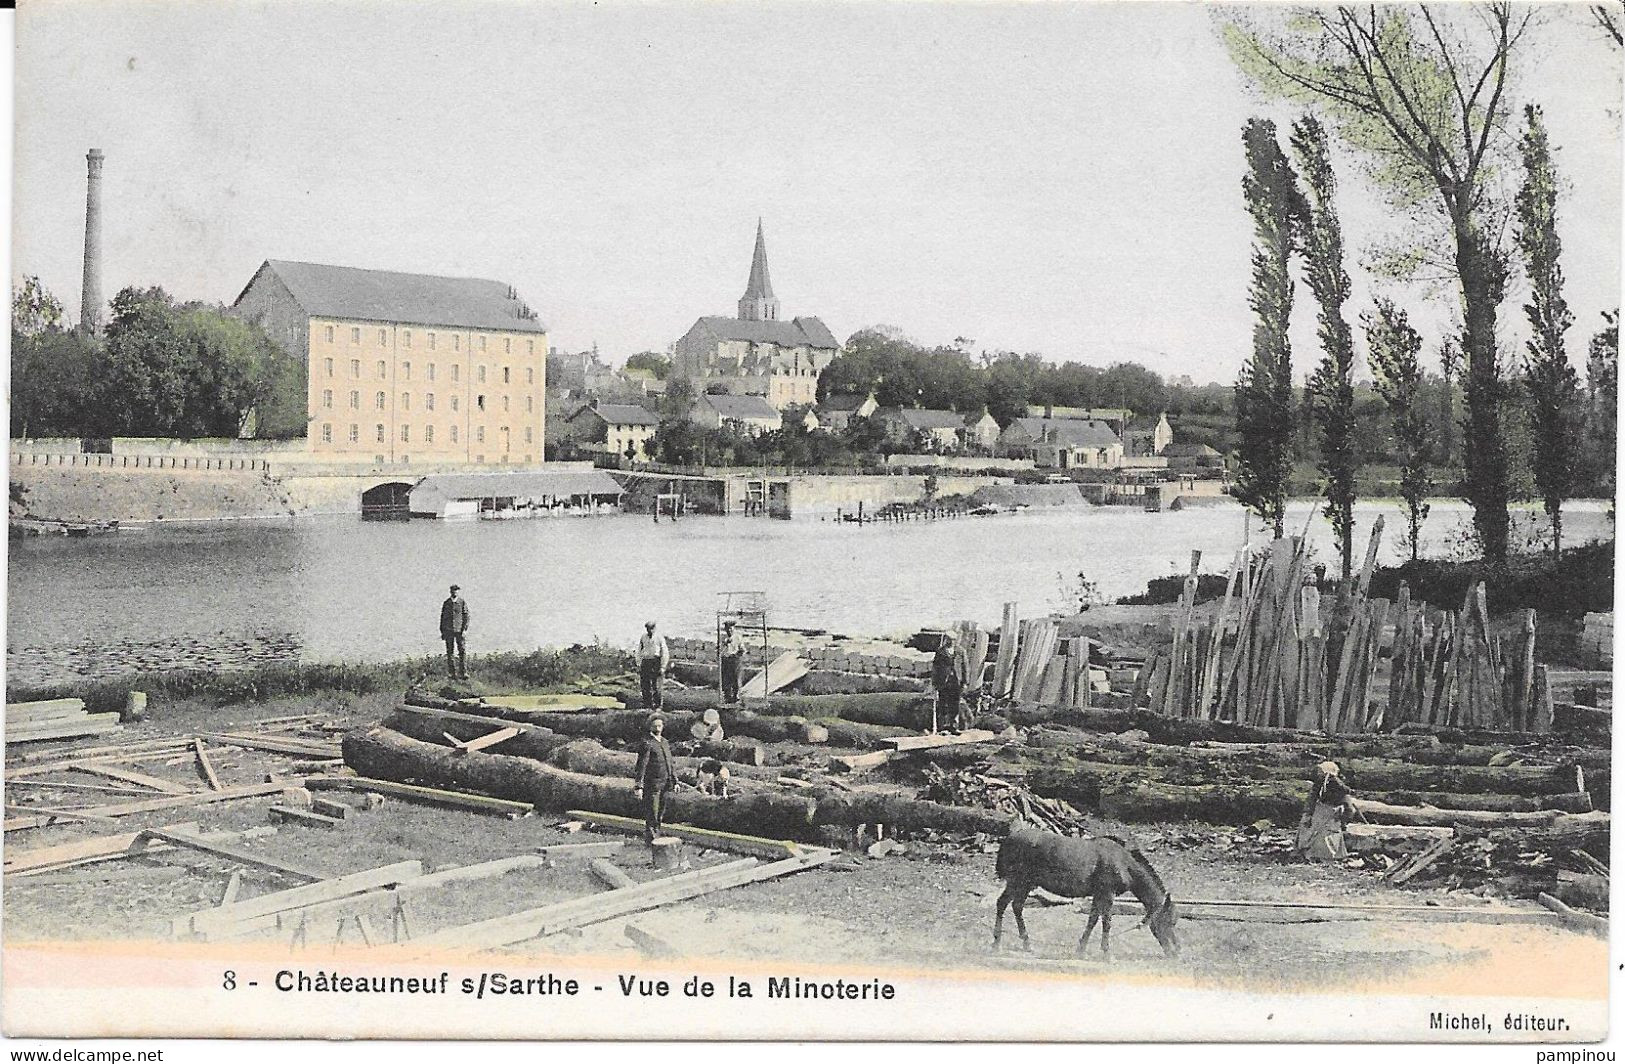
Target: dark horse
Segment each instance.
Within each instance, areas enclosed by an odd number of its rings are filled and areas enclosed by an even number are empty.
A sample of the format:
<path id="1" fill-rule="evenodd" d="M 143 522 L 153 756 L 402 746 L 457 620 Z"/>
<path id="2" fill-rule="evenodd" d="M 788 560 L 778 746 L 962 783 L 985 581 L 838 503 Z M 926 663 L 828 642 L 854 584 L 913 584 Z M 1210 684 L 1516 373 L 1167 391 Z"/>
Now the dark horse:
<path id="1" fill-rule="evenodd" d="M 1109 937 L 1114 896 L 1128 890 L 1143 904 L 1146 915 L 1139 926 L 1149 926 L 1167 956 L 1178 955 L 1177 911 L 1172 897 L 1143 855 L 1116 838 L 1076 839 L 1025 827 L 1014 830 L 1001 844 L 996 861 L 996 872 L 1007 884 L 998 900 L 994 930 L 994 948 L 999 948 L 1006 905 L 1011 906 L 1024 948 L 1030 948 L 1022 911 L 1028 894 L 1037 887 L 1064 897 L 1094 899 L 1090 919 L 1077 948 L 1081 956 L 1098 921 L 1102 928 L 1102 950 L 1109 958 Z"/>

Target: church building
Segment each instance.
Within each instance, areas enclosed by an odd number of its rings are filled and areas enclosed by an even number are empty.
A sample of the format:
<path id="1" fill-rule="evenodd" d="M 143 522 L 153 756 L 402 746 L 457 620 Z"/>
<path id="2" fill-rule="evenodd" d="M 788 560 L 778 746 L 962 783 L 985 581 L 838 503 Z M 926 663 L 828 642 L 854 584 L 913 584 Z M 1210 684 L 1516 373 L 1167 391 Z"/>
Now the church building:
<path id="1" fill-rule="evenodd" d="M 761 396 L 777 411 L 792 405 L 811 405 L 816 401 L 818 377 L 839 351 L 839 345 L 830 331 L 818 317 L 780 318 L 780 304 L 772 289 L 762 226 L 760 220 L 746 291 L 738 302 L 738 317 L 701 316 L 675 346 L 673 373 L 693 380 L 696 391 Z"/>

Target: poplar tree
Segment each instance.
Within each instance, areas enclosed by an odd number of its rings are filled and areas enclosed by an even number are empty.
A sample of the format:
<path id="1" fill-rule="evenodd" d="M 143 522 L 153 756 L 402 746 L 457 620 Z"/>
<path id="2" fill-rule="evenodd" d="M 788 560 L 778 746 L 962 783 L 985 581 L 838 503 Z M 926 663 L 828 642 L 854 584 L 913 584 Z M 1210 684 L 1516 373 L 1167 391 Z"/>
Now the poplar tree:
<path id="1" fill-rule="evenodd" d="M 1307 201 L 1300 217 L 1299 243 L 1304 255 L 1306 279 L 1319 305 L 1318 334 L 1324 355 L 1309 381 L 1309 401 L 1319 433 L 1319 464 L 1328 505 L 1326 515 L 1331 524 L 1345 582 L 1351 574 L 1353 561 L 1353 515 L 1359 459 L 1355 444 L 1353 369 L 1355 356 L 1352 333 L 1341 309 L 1350 296 L 1350 279 L 1343 267 L 1343 237 L 1334 201 L 1336 187 L 1325 128 L 1310 114 L 1295 123 L 1290 141 L 1307 189 Z"/>
<path id="2" fill-rule="evenodd" d="M 1519 143 L 1525 177 L 1516 198 L 1517 238 L 1529 285 L 1529 301 L 1523 306 L 1532 331 L 1527 344 L 1525 383 L 1534 438 L 1533 466 L 1536 485 L 1552 527 L 1554 554 L 1561 555 L 1562 533 L 1561 507 L 1573 491 L 1579 442 L 1579 378 L 1566 352 L 1564 336 L 1574 319 L 1564 298 L 1556 208 L 1559 183 L 1540 107 L 1531 104 L 1525 108 L 1525 128 Z"/>
<path id="3" fill-rule="evenodd" d="M 1236 385 L 1235 406 L 1240 455 L 1235 494 L 1281 537 L 1284 531 L 1284 515 L 1294 422 L 1289 327 L 1294 291 L 1290 268 L 1297 222 L 1303 208 L 1296 175 L 1280 147 L 1274 122 L 1255 118 L 1244 124 L 1243 139 L 1249 170 L 1243 180 L 1243 195 L 1255 229 L 1249 302 L 1255 314 L 1252 356 L 1243 366 Z"/>
<path id="4" fill-rule="evenodd" d="M 1407 510 L 1407 542 L 1412 562 L 1418 560 L 1421 528 L 1430 510 L 1426 500 L 1434 488 L 1429 466 L 1433 436 L 1424 399 L 1423 374 L 1420 363 L 1421 337 L 1410 325 L 1406 314 L 1387 299 L 1378 299 L 1375 314 L 1362 315 L 1375 389 L 1390 411 L 1397 459 L 1400 467 L 1400 493 Z"/>

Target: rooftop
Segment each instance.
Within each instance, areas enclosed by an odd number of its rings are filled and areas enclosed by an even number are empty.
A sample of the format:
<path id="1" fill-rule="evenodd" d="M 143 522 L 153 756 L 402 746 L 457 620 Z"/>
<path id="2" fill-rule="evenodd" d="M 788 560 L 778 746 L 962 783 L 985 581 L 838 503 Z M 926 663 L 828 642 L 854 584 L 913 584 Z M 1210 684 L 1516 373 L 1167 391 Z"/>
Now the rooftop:
<path id="1" fill-rule="evenodd" d="M 754 343 L 772 343 L 782 347 L 806 346 L 819 349 L 837 349 L 839 345 L 828 328 L 817 317 L 799 317 L 789 320 L 748 320 L 707 315 L 696 322 L 721 340 L 741 340 Z"/>
<path id="2" fill-rule="evenodd" d="M 407 324 L 538 333 L 545 333 L 547 328 L 507 283 L 487 279 L 447 277 L 267 259 L 254 278 L 268 271 L 280 280 L 303 310 L 310 316 Z"/>
<path id="3" fill-rule="evenodd" d="M 739 420 L 758 420 L 781 421 L 781 414 L 762 397 L 757 395 L 708 394 L 701 397 L 701 401 L 707 401 L 724 419 Z"/>
<path id="4" fill-rule="evenodd" d="M 659 425 L 659 419 L 657 415 L 643 407 L 632 404 L 610 404 L 600 403 L 595 406 L 591 404 L 584 406 L 571 415 L 571 420 L 588 411 L 592 411 L 602 418 L 606 423 L 616 425 Z"/>

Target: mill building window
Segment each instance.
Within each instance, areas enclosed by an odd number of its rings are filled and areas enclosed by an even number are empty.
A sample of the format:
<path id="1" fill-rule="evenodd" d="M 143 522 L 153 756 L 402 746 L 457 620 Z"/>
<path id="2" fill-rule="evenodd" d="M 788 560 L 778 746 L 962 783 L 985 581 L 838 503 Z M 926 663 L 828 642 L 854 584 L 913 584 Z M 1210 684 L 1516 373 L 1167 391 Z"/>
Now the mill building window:
<path id="1" fill-rule="evenodd" d="M 324 330 L 324 338 L 327 343 L 332 343 L 334 340 L 334 336 L 335 330 L 333 325 L 327 325 Z"/>
<path id="2" fill-rule="evenodd" d="M 434 393 L 430 392 L 425 394 L 425 410 L 430 411 L 434 411 L 435 398 Z"/>
<path id="3" fill-rule="evenodd" d="M 504 354 L 511 354 L 511 338 L 504 338 Z"/>
<path id="4" fill-rule="evenodd" d="M 333 404 L 333 395 L 332 390 L 328 389 L 323 391 L 322 404 L 324 409 L 331 409 Z"/>
<path id="5" fill-rule="evenodd" d="M 382 424 L 376 424 L 376 440 L 379 444 L 385 442 L 386 437 L 385 430 L 385 426 Z"/>
<path id="6" fill-rule="evenodd" d="M 410 442 L 410 427 L 407 425 L 402 425 L 400 431 L 400 438 L 402 443 L 406 443 Z"/>
<path id="7" fill-rule="evenodd" d="M 353 410 L 359 409 L 359 392 L 353 389 L 349 394 L 349 407 Z"/>
<path id="8" fill-rule="evenodd" d="M 378 342 L 379 346 L 385 346 L 387 343 L 387 331 L 381 328 L 378 332 Z"/>
<path id="9" fill-rule="evenodd" d="M 485 428 L 482 426 L 476 428 L 476 442 L 481 443 L 485 443 Z"/>
<path id="10" fill-rule="evenodd" d="M 375 408 L 381 410 L 386 409 L 386 394 L 380 391 L 375 394 Z"/>
<path id="11" fill-rule="evenodd" d="M 459 431 L 458 426 L 452 425 L 449 430 L 451 443 L 456 444 L 459 439 Z"/>
<path id="12" fill-rule="evenodd" d="M 477 367 L 477 383 L 486 383 L 486 368 L 483 364 Z"/>
<path id="13" fill-rule="evenodd" d="M 511 383 L 510 368 L 505 365 L 502 370 L 503 378 L 503 383 L 506 384 Z"/>
<path id="14" fill-rule="evenodd" d="M 332 443 L 332 428 L 331 424 L 324 423 L 321 430 L 321 439 L 324 444 L 328 444 Z"/>
<path id="15" fill-rule="evenodd" d="M 435 364 L 431 362 L 426 367 L 426 377 L 428 381 L 434 381 L 436 377 L 436 369 Z"/>
<path id="16" fill-rule="evenodd" d="M 410 393 L 404 391 L 401 395 L 401 408 L 404 412 L 410 409 Z"/>
<path id="17" fill-rule="evenodd" d="M 351 332 L 351 340 L 352 344 L 360 344 L 360 327 L 352 327 Z"/>
<path id="18" fill-rule="evenodd" d="M 387 364 L 385 360 L 379 360 L 376 364 L 377 375 L 379 379 L 384 379 L 387 375 Z"/>
<path id="19" fill-rule="evenodd" d="M 360 359 L 352 359 L 350 363 L 352 377 L 358 378 L 360 375 Z"/>
<path id="20" fill-rule="evenodd" d="M 326 358 L 324 361 L 324 367 L 326 376 L 331 377 L 334 375 L 334 359 L 330 358 Z"/>
<path id="21" fill-rule="evenodd" d="M 411 380 L 412 369 L 410 361 L 402 362 L 403 379 Z"/>
<path id="22" fill-rule="evenodd" d="M 354 444 L 359 442 L 359 426 L 356 424 L 350 424 L 349 429 L 348 438 L 350 443 Z"/>
<path id="23" fill-rule="evenodd" d="M 459 397 L 453 394 L 450 399 L 450 408 L 454 413 L 460 409 Z"/>
<path id="24" fill-rule="evenodd" d="M 402 330 L 402 343 L 404 347 L 410 348 L 412 345 L 412 335 L 410 330 Z"/>
<path id="25" fill-rule="evenodd" d="M 432 426 L 426 426 L 424 433 L 424 442 L 427 444 L 434 444 L 434 427 Z"/>

